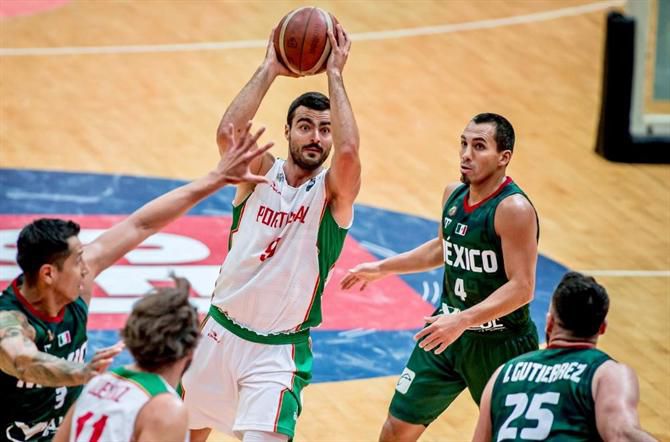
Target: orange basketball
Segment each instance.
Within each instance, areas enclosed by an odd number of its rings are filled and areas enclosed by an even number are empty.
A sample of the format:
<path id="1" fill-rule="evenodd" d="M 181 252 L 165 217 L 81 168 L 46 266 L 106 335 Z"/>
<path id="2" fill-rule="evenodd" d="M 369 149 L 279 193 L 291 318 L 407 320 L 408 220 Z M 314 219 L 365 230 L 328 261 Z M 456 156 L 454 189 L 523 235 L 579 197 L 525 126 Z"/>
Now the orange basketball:
<path id="1" fill-rule="evenodd" d="M 330 42 L 326 32 L 331 29 L 335 34 L 335 26 L 338 22 L 334 16 L 320 8 L 312 7 L 302 7 L 292 11 L 282 18 L 277 27 L 274 36 L 274 48 L 281 63 L 295 74 L 302 75 L 310 75 L 322 72 L 326 69 L 327 60 L 331 50 Z"/>

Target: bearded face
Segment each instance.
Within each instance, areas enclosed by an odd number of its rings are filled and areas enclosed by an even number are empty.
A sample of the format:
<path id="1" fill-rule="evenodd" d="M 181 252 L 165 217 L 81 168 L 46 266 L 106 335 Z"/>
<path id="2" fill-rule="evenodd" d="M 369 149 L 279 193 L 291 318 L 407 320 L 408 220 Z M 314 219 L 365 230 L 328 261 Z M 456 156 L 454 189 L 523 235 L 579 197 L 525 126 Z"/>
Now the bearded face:
<path id="1" fill-rule="evenodd" d="M 311 171 L 319 168 L 325 161 L 328 157 L 332 146 L 332 139 L 330 119 L 330 110 L 318 111 L 301 106 L 296 109 L 291 126 L 285 128 L 285 132 L 289 145 L 289 153 L 293 163 L 305 170 Z"/>

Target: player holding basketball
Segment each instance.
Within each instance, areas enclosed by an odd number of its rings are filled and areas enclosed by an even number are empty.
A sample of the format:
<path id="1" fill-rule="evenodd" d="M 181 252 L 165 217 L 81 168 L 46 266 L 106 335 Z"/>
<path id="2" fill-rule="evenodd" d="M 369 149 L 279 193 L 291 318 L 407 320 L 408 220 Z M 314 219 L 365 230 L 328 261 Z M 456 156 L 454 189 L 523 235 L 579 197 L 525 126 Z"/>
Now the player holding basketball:
<path id="1" fill-rule="evenodd" d="M 538 219 L 535 210 L 523 192 L 505 173 L 511 159 L 515 140 L 514 131 L 508 120 L 497 114 L 486 113 L 475 116 L 467 125 L 461 136 L 460 160 L 461 184 L 450 184 L 445 188 L 442 204 L 442 215 L 437 237 L 410 251 L 381 261 L 361 264 L 353 268 L 342 281 L 342 287 L 347 289 L 361 283 L 361 290 L 370 282 L 391 274 L 413 273 L 444 266 L 442 303 L 433 316 L 426 318 L 427 326 L 416 335 L 417 343 L 397 384 L 388 416 L 380 435 L 381 441 L 412 441 L 417 439 L 429 424 L 439 416 L 467 386 L 477 404 L 489 377 L 499 365 L 516 356 L 538 348 L 537 330 L 530 318 L 528 304 L 533 298 L 537 257 Z"/>
<path id="2" fill-rule="evenodd" d="M 51 440 L 69 407 L 81 392 L 81 386 L 94 376 L 104 371 L 122 348 L 118 346 L 98 351 L 87 365 L 84 361 L 87 340 L 86 326 L 95 277 L 138 245 L 199 202 L 225 185 L 242 181 L 266 182 L 265 178 L 253 175 L 249 168 L 249 162 L 269 149 L 271 144 L 257 149 L 256 142 L 262 131 L 251 137 L 248 124 L 238 141 L 233 140 L 232 128 L 222 134 L 233 147 L 227 151 L 215 169 L 206 176 L 178 188 L 153 200 L 107 231 L 90 244 L 82 245 L 78 238 L 79 224 L 58 219 L 38 219 L 22 229 L 17 244 L 17 261 L 23 272 L 0 296 L 0 440 L 21 441 Z"/>
<path id="3" fill-rule="evenodd" d="M 326 64 L 330 98 L 315 92 L 303 94 L 290 104 L 285 130 L 289 151 L 287 160 L 277 159 L 267 154 L 253 162 L 251 170 L 270 179 L 271 185 L 238 185 L 234 201 L 229 253 L 223 265 L 214 290 L 210 315 L 202 328 L 202 338 L 183 383 L 193 442 L 204 441 L 213 428 L 247 441 L 283 441 L 293 437 L 297 418 L 302 409 L 302 390 L 311 380 L 312 356 L 309 340 L 309 328 L 321 324 L 321 296 L 329 273 L 340 253 L 353 216 L 353 204 L 360 187 L 359 133 L 341 76 L 352 44 L 340 25 L 329 34 L 332 51 Z M 279 62 L 270 37 L 264 61 L 224 114 L 219 129 L 253 118 L 273 80 L 280 75 L 293 76 Z M 230 146 L 226 139 L 218 137 L 219 150 L 223 155 Z M 330 169 L 322 167 L 332 148 L 333 156 Z"/>
<path id="4" fill-rule="evenodd" d="M 187 412 L 175 389 L 180 378 L 190 362 L 200 334 L 196 309 L 188 302 L 190 285 L 184 278 L 175 278 L 176 288 L 160 288 L 136 302 L 121 333 L 124 342 L 135 360 L 134 364 L 117 368 L 93 378 L 84 388 L 77 402 L 71 407 L 57 433 L 54 442 L 85 440 L 117 442 L 144 441 L 185 441 L 188 435 Z"/>
<path id="5" fill-rule="evenodd" d="M 640 428 L 637 406 L 640 397 L 637 377 L 632 369 L 611 359 L 606 353 L 596 349 L 598 337 L 606 331 L 609 300 L 606 290 L 592 278 L 575 272 L 569 272 L 563 278 L 553 294 L 546 322 L 547 348 L 516 357 L 496 370 L 483 392 L 479 419 L 474 437 L 476 442 L 512 440 L 629 441 L 653 441 L 654 439 Z"/>

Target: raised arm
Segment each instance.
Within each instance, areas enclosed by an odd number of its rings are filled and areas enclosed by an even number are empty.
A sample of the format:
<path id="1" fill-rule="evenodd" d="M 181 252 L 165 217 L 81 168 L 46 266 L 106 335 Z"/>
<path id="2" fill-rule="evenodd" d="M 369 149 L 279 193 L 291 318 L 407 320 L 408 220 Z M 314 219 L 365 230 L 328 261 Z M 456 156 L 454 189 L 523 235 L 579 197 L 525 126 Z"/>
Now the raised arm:
<path id="1" fill-rule="evenodd" d="M 229 138 L 229 144 L 233 147 L 226 150 L 215 170 L 203 177 L 169 192 L 151 201 L 136 211 L 127 218 L 109 229 L 93 242 L 84 247 L 84 258 L 89 269 L 84 284 L 83 297 L 88 302 L 92 294 L 93 281 L 98 274 L 136 247 L 149 236 L 155 233 L 177 218 L 185 213 L 201 200 L 228 184 L 236 184 L 240 182 L 267 183 L 266 178 L 250 173 L 250 162 L 264 154 L 272 145 L 271 142 L 260 148 L 255 144 L 265 129 L 258 130 L 254 136 L 250 134 L 251 123 L 249 121 L 238 140 L 235 136 L 233 127 L 229 125 L 224 135 Z"/>
<path id="2" fill-rule="evenodd" d="M 368 283 L 392 274 L 402 274 L 413 273 L 431 270 L 443 265 L 442 227 L 440 222 L 438 226 L 438 236 L 411 250 L 382 260 L 360 264 L 349 270 L 341 282 L 342 289 L 348 289 L 360 284 L 360 290 L 364 290 Z M 442 209 L 452 193 L 460 184 L 451 182 L 444 190 L 442 200 Z"/>
<path id="3" fill-rule="evenodd" d="M 596 404 L 596 423 L 599 434 L 606 441 L 655 441 L 653 437 L 641 429 L 637 409 L 639 398 L 639 387 L 637 377 L 634 371 L 625 365 L 612 361 L 607 361 L 598 368 L 595 373 L 592 386 L 594 399 Z"/>
<path id="4" fill-rule="evenodd" d="M 276 77 L 280 75 L 294 77 L 296 76 L 279 62 L 274 48 L 273 39 L 275 29 L 273 29 L 268 42 L 265 58 L 246 85 L 242 89 L 229 105 L 222 118 L 217 129 L 217 143 L 221 156 L 230 147 L 230 139 L 227 135 L 227 129 L 231 123 L 237 130 L 237 136 L 241 134 L 246 123 L 253 119 L 263 99 Z M 261 170 L 266 156 L 260 156 L 252 161 L 250 168 L 254 173 L 262 175 L 268 170 Z M 266 166 L 269 170 L 271 163 Z M 270 161 L 272 157 L 268 154 Z"/>
<path id="5" fill-rule="evenodd" d="M 359 155 L 359 146 L 360 142 L 358 129 L 352 109 L 344 85 L 342 72 L 347 60 L 351 45 L 351 41 L 339 23 L 335 30 L 337 37 L 330 30 L 328 34 L 331 45 L 331 53 L 328 60 L 327 71 L 329 90 L 331 122 L 334 152 L 327 178 L 327 185 L 332 213 L 334 218 L 340 226 L 349 226 L 353 215 L 353 204 L 361 185 L 361 165 Z"/>
<path id="6" fill-rule="evenodd" d="M 0 369 L 7 374 L 28 383 L 33 383 L 48 387 L 74 386 L 86 383 L 90 378 L 106 369 L 114 358 L 123 348 L 119 345 L 107 348 L 97 352 L 91 362 L 85 364 L 68 361 L 38 350 L 34 342 L 35 330 L 29 324 L 25 315 L 16 311 L 0 311 Z"/>

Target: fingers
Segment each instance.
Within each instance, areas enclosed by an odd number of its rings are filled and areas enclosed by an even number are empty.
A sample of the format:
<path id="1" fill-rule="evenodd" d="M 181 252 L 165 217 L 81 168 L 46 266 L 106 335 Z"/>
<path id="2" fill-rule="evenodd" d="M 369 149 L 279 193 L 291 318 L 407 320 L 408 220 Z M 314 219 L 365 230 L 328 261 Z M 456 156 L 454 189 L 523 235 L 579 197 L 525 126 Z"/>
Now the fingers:
<path id="1" fill-rule="evenodd" d="M 439 316 L 441 315 L 434 315 L 436 316 L 432 316 L 424 317 L 424 321 L 429 324 L 434 322 L 441 317 Z"/>
<path id="2" fill-rule="evenodd" d="M 426 351 L 430 351 L 432 350 L 442 343 L 441 341 L 441 337 L 437 334 L 431 334 L 422 341 L 419 345 L 419 347 L 424 348 L 422 349 Z"/>
<path id="3" fill-rule="evenodd" d="M 345 46 L 347 42 L 346 34 L 345 33 L 341 24 L 337 23 L 336 27 L 338 44 L 341 46 Z"/>
<path id="4" fill-rule="evenodd" d="M 420 330 L 416 335 L 415 333 L 414 339 L 418 341 L 419 340 L 433 332 L 436 328 L 434 325 L 430 325 Z"/>
<path id="5" fill-rule="evenodd" d="M 360 278 L 354 273 L 350 270 L 347 275 L 343 278 L 340 284 L 341 288 L 345 290 L 347 290 L 355 286 L 360 280 Z"/>
<path id="6" fill-rule="evenodd" d="M 247 152 L 248 159 L 251 159 L 261 155 L 268 151 L 274 146 L 274 142 L 269 142 L 263 146 L 259 148 L 254 149 Z"/>
<path id="7" fill-rule="evenodd" d="M 247 145 L 249 141 L 249 136 L 251 129 L 252 125 L 252 121 L 250 119 L 246 124 L 241 134 L 238 142 L 232 145 L 237 149 L 242 150 L 246 150 L 248 149 Z M 261 130 L 265 130 L 262 127 Z"/>
<path id="8" fill-rule="evenodd" d="M 270 185 L 271 181 L 267 178 L 263 176 L 257 175 L 249 174 L 244 176 L 242 181 L 243 181 L 256 184 L 265 184 Z"/>
<path id="9" fill-rule="evenodd" d="M 333 51 L 338 48 L 338 44 L 336 39 L 334 35 L 332 30 L 328 30 L 327 33 L 328 38 L 330 42 L 331 48 Z"/>
<path id="10" fill-rule="evenodd" d="M 437 355 L 438 355 L 445 351 L 449 345 L 450 344 L 444 343 L 442 343 L 435 351 L 434 353 Z"/>
<path id="11" fill-rule="evenodd" d="M 104 348 L 97 350 L 92 359 L 92 361 L 98 361 L 110 358 L 111 359 L 117 355 L 122 352 L 125 347 L 124 341 L 120 341 L 112 346 Z"/>

